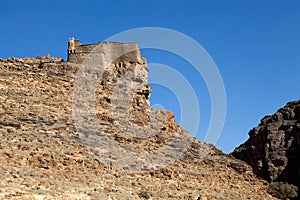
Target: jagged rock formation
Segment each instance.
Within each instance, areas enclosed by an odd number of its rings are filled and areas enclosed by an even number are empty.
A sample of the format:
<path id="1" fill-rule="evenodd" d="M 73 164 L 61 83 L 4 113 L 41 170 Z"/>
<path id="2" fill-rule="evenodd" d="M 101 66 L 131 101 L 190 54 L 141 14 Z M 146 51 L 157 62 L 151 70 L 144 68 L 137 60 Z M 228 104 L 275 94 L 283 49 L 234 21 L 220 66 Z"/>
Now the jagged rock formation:
<path id="1" fill-rule="evenodd" d="M 149 94 L 151 90 L 147 81 L 147 70 L 146 60 L 139 56 L 134 58 L 126 56 L 111 63 L 99 74 L 98 67 L 94 69 L 90 62 L 83 64 L 64 62 L 60 59 L 32 59 L 34 58 L 0 60 L 0 195 L 0 199 L 188 199 L 276 199 L 267 193 L 267 183 L 254 175 L 250 167 L 243 162 L 223 153 L 213 146 L 197 141 L 189 136 L 187 132 L 175 123 L 172 113 L 168 111 L 156 110 L 149 107 Z M 175 149 L 180 149 L 184 144 L 188 144 L 187 148 L 179 157 L 173 154 L 164 156 L 152 153 L 164 148 L 171 152 Z M 153 161 L 153 165 L 142 166 L 139 155 L 150 155 L 143 157 L 144 161 Z M 134 84 L 133 90 L 128 90 L 132 87 L 123 87 L 128 82 L 141 84 Z M 112 144 L 111 152 L 107 152 L 107 144 Z M 165 159 L 171 158 L 175 156 L 173 162 L 168 163 Z M 183 143 L 174 143 L 174 137 Z M 94 96 L 88 96 L 89 92 L 94 92 Z M 126 94 L 131 93 L 129 102 Z M 99 78 L 95 83 L 93 77 Z M 90 112 L 86 113 L 88 108 L 92 108 Z M 121 155 L 125 156 L 127 160 L 122 159 Z M 122 154 L 123 149 L 128 154 Z M 100 132 L 96 127 L 101 127 Z"/>
<path id="2" fill-rule="evenodd" d="M 253 169 L 256 174 L 269 181 L 287 182 L 300 187 L 300 100 L 296 101 L 290 102 L 287 105 L 280 109 L 273 115 L 264 117 L 258 127 L 253 128 L 249 133 L 250 138 L 243 144 L 236 148 L 232 154 L 236 157 L 245 161 L 252 166 Z"/>

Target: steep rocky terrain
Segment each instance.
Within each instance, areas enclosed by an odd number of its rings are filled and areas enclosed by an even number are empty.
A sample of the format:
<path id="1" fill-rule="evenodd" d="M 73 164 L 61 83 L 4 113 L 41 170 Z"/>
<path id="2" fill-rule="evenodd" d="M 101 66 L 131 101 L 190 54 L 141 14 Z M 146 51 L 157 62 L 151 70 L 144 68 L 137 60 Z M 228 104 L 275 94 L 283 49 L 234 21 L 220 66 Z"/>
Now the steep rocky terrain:
<path id="1" fill-rule="evenodd" d="M 94 86 L 88 74 L 89 68 L 82 69 L 82 65 L 67 62 L 49 57 L 0 60 L 0 181 L 0 199 L 189 199 L 193 200 L 202 199 L 276 199 L 267 193 L 268 183 L 256 177 L 249 166 L 244 162 L 224 154 L 213 146 L 197 141 L 175 123 L 172 112 L 150 109 L 149 104 L 149 95 L 151 89 L 147 81 L 147 67 L 144 57 L 137 60 L 120 60 L 109 65 L 105 70 L 97 83 Z M 135 78 L 129 76 L 123 80 L 142 84 L 137 84 L 133 91 L 126 91 L 129 88 L 119 83 L 126 73 L 133 73 Z M 88 94 L 94 90 L 88 86 L 95 87 L 94 98 L 90 101 Z M 126 100 L 128 92 L 132 92 L 130 102 L 125 103 L 121 100 Z M 166 149 L 162 154 L 156 153 L 161 149 Z M 98 77 L 97 70 L 91 77 Z M 127 92 L 119 92 L 120 87 Z M 172 162 L 168 162 L 171 157 L 175 157 Z M 108 151 L 108 145 L 112 145 Z M 175 154 L 182 151 L 182 154 Z M 144 162 L 145 166 L 140 164 Z"/>
<path id="2" fill-rule="evenodd" d="M 242 159 L 252 166 L 255 173 L 265 179 L 271 182 L 286 182 L 294 185 L 300 187 L 300 100 L 296 101 L 290 102 L 287 105 L 280 109 L 273 115 L 264 117 L 258 126 L 252 129 L 249 133 L 250 138 L 243 144 L 234 150 L 233 155 L 237 158 Z"/>

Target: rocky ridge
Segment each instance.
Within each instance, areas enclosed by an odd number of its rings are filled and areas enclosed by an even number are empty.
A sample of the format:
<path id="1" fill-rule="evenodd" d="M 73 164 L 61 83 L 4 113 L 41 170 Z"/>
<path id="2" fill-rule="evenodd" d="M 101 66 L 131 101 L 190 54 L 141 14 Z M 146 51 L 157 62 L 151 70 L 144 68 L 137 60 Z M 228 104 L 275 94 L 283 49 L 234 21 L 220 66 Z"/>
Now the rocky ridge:
<path id="1" fill-rule="evenodd" d="M 74 100 L 74 88 L 80 88 L 75 80 L 82 65 L 66 62 L 59 59 L 49 57 L 45 60 L 30 58 L 19 59 L 13 58 L 0 60 L 0 174 L 1 178 L 0 187 L 0 199 L 195 199 L 277 199 L 267 194 L 267 183 L 256 177 L 249 166 L 245 163 L 221 152 L 213 146 L 202 142 L 198 142 L 176 123 L 171 112 L 153 109 L 149 107 L 149 95 L 151 89 L 147 81 L 147 67 L 145 59 L 120 61 L 111 64 L 97 83 L 96 94 L 95 114 L 106 138 L 123 148 L 128 148 L 137 154 L 150 153 L 165 146 L 175 148 L 172 140 L 177 136 L 182 138 L 189 143 L 187 150 L 173 162 L 163 167 L 156 168 L 140 167 L 133 157 L 130 163 L 137 172 L 129 172 L 123 162 L 118 163 L 118 159 L 108 158 L 109 154 L 103 153 L 105 162 L 96 154 L 102 151 L 100 145 L 90 143 L 91 139 L 99 137 L 99 132 L 88 129 L 87 125 L 94 126 L 95 121 L 81 123 L 84 118 L 74 118 L 74 104 L 78 111 L 84 110 L 86 105 L 80 101 Z M 144 81 L 140 88 L 135 88 L 131 99 L 126 108 L 128 112 L 112 112 L 112 108 L 123 110 L 122 106 L 113 108 L 113 102 L 123 98 L 122 94 L 115 95 L 116 85 L 125 74 L 134 72 L 139 78 L 132 80 L 138 82 L 140 77 Z M 133 134 L 132 130 L 138 130 L 145 127 L 151 118 L 155 119 L 150 130 L 155 130 L 155 134 L 145 135 Z M 121 126 L 125 115 L 128 119 L 131 125 Z M 77 122 L 81 126 L 79 131 Z"/>

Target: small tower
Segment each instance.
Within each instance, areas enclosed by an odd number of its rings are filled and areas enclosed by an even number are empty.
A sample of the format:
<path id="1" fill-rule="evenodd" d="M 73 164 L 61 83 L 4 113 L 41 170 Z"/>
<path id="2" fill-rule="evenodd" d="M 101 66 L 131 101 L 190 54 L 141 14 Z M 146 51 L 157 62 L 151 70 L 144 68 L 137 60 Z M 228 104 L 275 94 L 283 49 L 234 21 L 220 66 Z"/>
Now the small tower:
<path id="1" fill-rule="evenodd" d="M 75 41 L 73 37 L 71 37 L 70 39 L 69 37 L 68 48 L 68 54 L 75 53 Z"/>
<path id="2" fill-rule="evenodd" d="M 67 50 L 68 56 L 68 60 L 69 62 L 72 56 L 73 59 L 76 58 L 76 50 L 78 50 L 79 49 L 81 45 L 81 41 L 79 40 L 75 40 L 74 37 L 70 37 L 72 38 L 69 38 L 68 47 L 68 52 Z"/>

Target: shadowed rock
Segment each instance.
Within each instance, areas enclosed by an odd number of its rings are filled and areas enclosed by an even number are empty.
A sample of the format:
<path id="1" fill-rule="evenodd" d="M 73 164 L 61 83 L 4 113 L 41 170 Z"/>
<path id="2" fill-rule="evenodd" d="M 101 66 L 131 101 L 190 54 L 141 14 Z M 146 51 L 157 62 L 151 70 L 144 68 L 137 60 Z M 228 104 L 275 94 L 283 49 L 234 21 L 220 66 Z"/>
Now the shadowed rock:
<path id="1" fill-rule="evenodd" d="M 270 182 L 286 182 L 300 187 L 300 100 L 296 101 L 290 102 L 271 116 L 267 116 L 263 118 L 258 126 L 252 129 L 249 133 L 250 138 L 246 142 L 235 149 L 232 155 L 239 159 L 243 160 L 250 164 L 256 174 Z"/>

